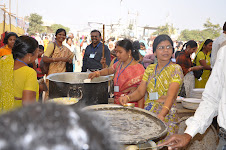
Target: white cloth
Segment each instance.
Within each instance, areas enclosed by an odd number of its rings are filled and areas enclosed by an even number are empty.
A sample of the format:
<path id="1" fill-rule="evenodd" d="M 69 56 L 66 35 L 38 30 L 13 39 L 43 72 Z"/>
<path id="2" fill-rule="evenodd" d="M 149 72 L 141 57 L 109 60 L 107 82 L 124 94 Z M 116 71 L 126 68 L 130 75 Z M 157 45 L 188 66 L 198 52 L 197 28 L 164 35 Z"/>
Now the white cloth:
<path id="1" fill-rule="evenodd" d="M 219 50 L 221 46 L 222 48 L 222 44 L 226 41 L 226 34 L 224 33 L 222 33 L 213 43 L 212 47 L 211 58 L 211 68 L 213 68 L 215 62 L 217 57 L 217 53 Z"/>
<path id="2" fill-rule="evenodd" d="M 212 119 L 216 116 L 218 115 L 217 119 L 218 121 L 219 126 L 225 129 L 226 129 L 226 46 L 223 46 L 219 51 L 217 55 L 217 59 L 216 61 L 210 77 L 205 87 L 205 89 L 202 95 L 203 102 L 201 102 L 193 117 L 191 117 L 187 120 L 186 121 L 187 128 L 185 132 L 193 137 L 198 133 L 203 134 L 210 125 L 212 123 Z"/>

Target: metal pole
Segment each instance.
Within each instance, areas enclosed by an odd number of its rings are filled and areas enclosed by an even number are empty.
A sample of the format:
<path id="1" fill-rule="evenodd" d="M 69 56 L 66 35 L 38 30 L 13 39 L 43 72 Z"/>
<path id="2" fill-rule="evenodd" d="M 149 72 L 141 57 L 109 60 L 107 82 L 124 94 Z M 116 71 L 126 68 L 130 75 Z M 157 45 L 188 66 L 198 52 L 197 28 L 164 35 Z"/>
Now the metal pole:
<path id="1" fill-rule="evenodd" d="M 9 0 L 9 17 L 10 29 L 10 33 L 11 31 L 11 0 Z"/>
<path id="2" fill-rule="evenodd" d="M 105 56 L 105 49 L 104 51 L 105 44 L 104 46 L 105 42 L 105 25 L 103 23 L 103 45 L 102 54 L 102 58 L 106 57 Z M 102 64 L 102 68 L 105 68 L 105 64 Z"/>
<path id="3" fill-rule="evenodd" d="M 3 34 L 5 31 L 5 10 L 6 12 L 5 6 L 5 2 L 3 8 L 4 13 L 3 18 L 4 16 L 3 25 Z"/>

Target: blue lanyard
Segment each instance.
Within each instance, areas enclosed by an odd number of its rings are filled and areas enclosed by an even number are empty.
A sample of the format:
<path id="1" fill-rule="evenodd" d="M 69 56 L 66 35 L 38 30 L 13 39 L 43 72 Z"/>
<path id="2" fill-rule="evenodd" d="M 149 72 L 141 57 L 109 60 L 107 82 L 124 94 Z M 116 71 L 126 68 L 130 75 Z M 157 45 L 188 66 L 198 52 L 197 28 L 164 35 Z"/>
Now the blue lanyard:
<path id="1" fill-rule="evenodd" d="M 91 51 L 91 53 L 93 53 L 94 54 L 96 49 L 98 48 L 101 42 L 99 42 L 99 43 L 95 48 L 93 47 Z"/>
<path id="2" fill-rule="evenodd" d="M 28 66 L 28 64 L 23 61 L 16 58 L 16 60 L 21 62 Z"/>
<path id="3" fill-rule="evenodd" d="M 61 48 L 56 41 L 55 42 L 60 49 L 61 50 L 63 46 L 62 44 Z"/>
<path id="4" fill-rule="evenodd" d="M 133 59 L 132 59 L 130 63 L 120 72 L 122 65 L 123 64 L 121 64 L 120 68 L 117 79 L 116 85 L 117 85 L 119 77 L 126 68 L 132 63 Z"/>
<path id="5" fill-rule="evenodd" d="M 155 82 L 154 89 L 156 87 L 157 79 L 165 67 L 168 66 L 171 61 L 171 60 L 160 70 L 160 74 L 159 72 L 158 77 L 156 77 L 156 73 L 158 64 L 156 65 L 155 70 L 155 77 L 154 80 L 155 78 Z"/>

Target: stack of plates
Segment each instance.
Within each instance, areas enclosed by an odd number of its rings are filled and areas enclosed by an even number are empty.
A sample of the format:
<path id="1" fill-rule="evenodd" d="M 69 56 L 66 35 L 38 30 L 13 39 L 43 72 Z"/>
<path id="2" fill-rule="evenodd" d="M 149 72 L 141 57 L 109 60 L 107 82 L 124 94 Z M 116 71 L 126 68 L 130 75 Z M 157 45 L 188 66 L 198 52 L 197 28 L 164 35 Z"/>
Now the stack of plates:
<path id="1" fill-rule="evenodd" d="M 184 98 L 182 101 L 182 106 L 185 108 L 195 110 L 197 109 L 199 105 L 202 100 L 203 99 L 189 98 Z"/>
<path id="2" fill-rule="evenodd" d="M 191 92 L 190 97 L 193 98 L 201 99 L 203 91 L 204 91 L 204 88 L 194 88 L 196 89 L 192 89 Z"/>

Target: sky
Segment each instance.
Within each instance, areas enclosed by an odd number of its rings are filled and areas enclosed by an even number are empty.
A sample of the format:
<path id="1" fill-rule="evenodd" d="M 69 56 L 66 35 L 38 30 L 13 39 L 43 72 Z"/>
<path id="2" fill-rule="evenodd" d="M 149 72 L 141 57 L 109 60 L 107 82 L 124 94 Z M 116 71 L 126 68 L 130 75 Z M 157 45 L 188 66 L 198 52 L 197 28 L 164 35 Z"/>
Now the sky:
<path id="1" fill-rule="evenodd" d="M 45 20 L 51 21 L 77 30 L 83 28 L 87 26 L 88 22 L 95 22 L 107 24 L 124 23 L 129 20 L 127 18 L 133 18 L 137 20 L 137 26 L 148 26 L 155 27 L 163 25 L 167 23 L 171 24 L 180 31 L 186 29 L 192 30 L 193 29 L 203 29 L 203 25 L 209 17 L 212 23 L 218 24 L 222 27 L 226 19 L 226 11 L 225 7 L 226 3 L 226 0 L 159 0 L 11 0 L 12 13 L 17 13 L 21 17 L 27 16 L 32 13 L 36 13 L 42 16 L 44 21 Z M 9 0 L 0 0 L 0 5 L 5 3 L 7 8 L 9 6 Z M 17 1 L 18 1 L 18 12 L 17 9 Z"/>

